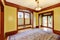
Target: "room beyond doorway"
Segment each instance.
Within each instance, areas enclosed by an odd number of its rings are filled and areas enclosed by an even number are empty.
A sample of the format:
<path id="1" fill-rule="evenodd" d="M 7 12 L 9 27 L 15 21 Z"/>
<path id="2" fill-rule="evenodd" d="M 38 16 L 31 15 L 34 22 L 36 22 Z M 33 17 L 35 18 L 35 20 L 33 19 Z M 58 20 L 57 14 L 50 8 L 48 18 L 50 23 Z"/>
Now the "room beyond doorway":
<path id="1" fill-rule="evenodd" d="M 53 11 L 49 11 L 51 12 L 47 12 L 39 14 L 39 19 L 38 17 L 39 21 L 39 27 L 44 27 L 49 28 L 53 28 Z"/>

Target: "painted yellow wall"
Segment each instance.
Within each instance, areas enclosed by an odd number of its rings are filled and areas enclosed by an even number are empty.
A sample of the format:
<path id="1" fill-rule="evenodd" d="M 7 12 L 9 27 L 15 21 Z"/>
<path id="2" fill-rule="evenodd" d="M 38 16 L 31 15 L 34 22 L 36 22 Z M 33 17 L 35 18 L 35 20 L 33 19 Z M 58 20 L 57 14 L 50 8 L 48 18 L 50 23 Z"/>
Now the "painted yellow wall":
<path id="1" fill-rule="evenodd" d="M 54 28 L 55 30 L 59 30 L 60 32 L 60 7 L 56 8 L 54 10 L 55 15 L 54 13 Z"/>
<path id="2" fill-rule="evenodd" d="M 43 11 L 38 13 L 39 14 L 45 12 L 52 11 L 53 9 L 54 13 L 54 30 L 56 30 L 60 31 L 60 7 L 58 7 L 48 10 Z M 37 22 L 38 22 L 38 21 L 37 20 Z"/>
<path id="3" fill-rule="evenodd" d="M 34 18 L 34 27 L 38 26 L 38 13 L 37 12 L 33 12 Z"/>
<path id="4" fill-rule="evenodd" d="M 17 8 L 16 8 L 9 6 L 5 5 L 4 8 L 4 31 L 5 33 L 8 32 L 17 30 Z"/>

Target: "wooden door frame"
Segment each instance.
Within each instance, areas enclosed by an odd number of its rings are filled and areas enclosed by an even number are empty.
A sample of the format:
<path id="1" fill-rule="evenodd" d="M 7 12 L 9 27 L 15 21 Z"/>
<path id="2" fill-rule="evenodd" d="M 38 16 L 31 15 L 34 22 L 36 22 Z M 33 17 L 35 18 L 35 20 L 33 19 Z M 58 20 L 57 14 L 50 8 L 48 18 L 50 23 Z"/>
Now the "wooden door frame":
<path id="1" fill-rule="evenodd" d="M 41 20 L 42 21 L 41 23 L 41 25 L 39 25 L 39 17 L 40 17 L 40 15 L 47 14 L 47 13 L 52 13 L 52 16 L 53 18 L 52 18 L 52 26 L 53 28 L 52 29 L 54 29 L 54 14 L 53 11 L 43 12 L 43 13 L 38 14 L 38 25 L 42 27 L 42 22 L 43 22 L 42 19 Z M 47 27 L 47 28 L 50 28 L 50 27 Z M 42 17 L 41 17 L 42 18 Z M 48 25 L 48 24 L 47 24 Z"/>
<path id="2" fill-rule="evenodd" d="M 3 40 L 4 40 L 4 7 L 2 2 L 0 1 L 1 10 L 0 15 L 1 13 L 1 38 L 0 39 Z"/>

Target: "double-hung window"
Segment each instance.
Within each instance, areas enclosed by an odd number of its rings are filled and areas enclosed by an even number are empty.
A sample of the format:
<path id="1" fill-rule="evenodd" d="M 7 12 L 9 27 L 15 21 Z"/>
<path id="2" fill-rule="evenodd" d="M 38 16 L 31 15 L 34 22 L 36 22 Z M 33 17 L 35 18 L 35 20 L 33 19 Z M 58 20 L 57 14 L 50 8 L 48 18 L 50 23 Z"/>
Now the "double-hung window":
<path id="1" fill-rule="evenodd" d="M 31 13 L 27 12 L 18 12 L 18 25 L 23 25 L 21 26 L 26 25 L 30 25 L 31 23 Z"/>

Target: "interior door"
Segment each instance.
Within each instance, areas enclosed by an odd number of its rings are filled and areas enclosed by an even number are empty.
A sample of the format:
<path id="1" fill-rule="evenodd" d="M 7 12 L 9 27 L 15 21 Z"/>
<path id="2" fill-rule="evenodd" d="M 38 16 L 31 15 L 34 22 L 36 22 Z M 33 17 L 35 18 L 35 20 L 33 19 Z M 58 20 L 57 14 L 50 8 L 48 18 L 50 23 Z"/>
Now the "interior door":
<path id="1" fill-rule="evenodd" d="M 0 2 L 0 40 L 4 40 L 4 8 L 1 1 Z"/>

